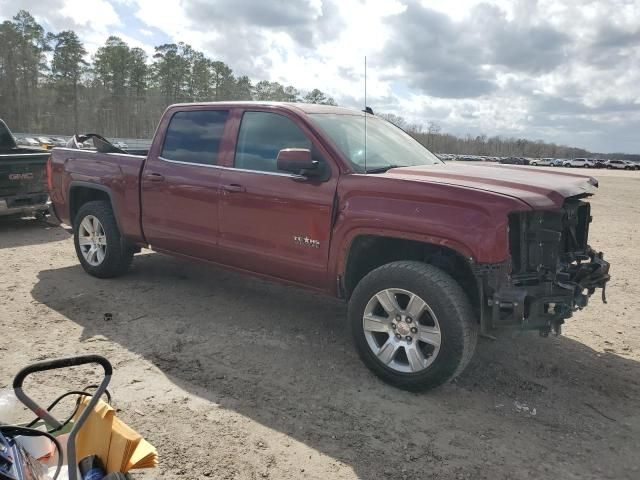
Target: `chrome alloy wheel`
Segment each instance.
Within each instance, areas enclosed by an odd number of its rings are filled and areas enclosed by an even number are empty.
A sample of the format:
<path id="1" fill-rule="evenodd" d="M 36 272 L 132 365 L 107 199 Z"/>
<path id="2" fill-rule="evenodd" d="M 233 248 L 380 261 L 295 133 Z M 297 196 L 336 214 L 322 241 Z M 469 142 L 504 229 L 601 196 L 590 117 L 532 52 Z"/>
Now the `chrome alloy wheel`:
<path id="1" fill-rule="evenodd" d="M 107 246 L 107 241 L 104 229 L 98 218 L 92 215 L 87 215 L 82 221 L 78 230 L 78 243 L 82 254 L 86 262 L 93 266 L 97 266 L 101 264 L 106 256 Z"/>
<path id="2" fill-rule="evenodd" d="M 417 295 L 407 290 L 392 288 L 380 291 L 370 299 L 365 308 L 363 318 L 363 329 L 369 347 L 374 355 L 386 366 L 398 372 L 407 373 L 417 373 L 429 367 L 437 358 L 442 340 L 440 327 L 437 319 L 433 311 L 425 301 Z"/>

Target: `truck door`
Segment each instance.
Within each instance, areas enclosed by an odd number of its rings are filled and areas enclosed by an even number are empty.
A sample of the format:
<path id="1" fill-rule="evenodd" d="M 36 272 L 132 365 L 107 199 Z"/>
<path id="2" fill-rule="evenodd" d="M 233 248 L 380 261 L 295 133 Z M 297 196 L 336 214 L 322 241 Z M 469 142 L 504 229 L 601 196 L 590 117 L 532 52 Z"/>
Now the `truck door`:
<path id="1" fill-rule="evenodd" d="M 314 143 L 291 118 L 277 113 L 262 111 L 246 111 L 242 117 L 237 139 L 233 168 L 224 168 L 221 180 L 220 226 L 219 246 L 226 263 L 239 268 L 319 288 L 327 288 L 327 268 L 334 196 L 337 182 L 337 172 L 332 172 L 331 166 L 320 154 Z M 276 159 L 279 151 L 286 148 L 308 148 L 326 171 L 325 179 L 300 180 L 299 176 L 277 170 Z"/>
<path id="2" fill-rule="evenodd" d="M 220 172 L 218 160 L 221 143 L 229 111 L 217 109 L 195 110 L 176 111 L 169 120 L 163 144 L 151 151 L 142 173 L 141 188 L 142 225 L 146 240 L 154 249 L 167 251 L 215 261 L 218 230 L 218 212 Z"/>

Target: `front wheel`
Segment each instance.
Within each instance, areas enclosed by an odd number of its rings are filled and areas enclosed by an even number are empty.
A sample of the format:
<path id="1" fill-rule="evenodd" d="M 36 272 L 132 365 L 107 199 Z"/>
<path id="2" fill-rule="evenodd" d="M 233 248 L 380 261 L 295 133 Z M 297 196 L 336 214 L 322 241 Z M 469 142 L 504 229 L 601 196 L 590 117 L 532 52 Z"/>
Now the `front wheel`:
<path id="1" fill-rule="evenodd" d="M 459 375 L 465 368 L 472 356 L 477 342 L 478 326 L 467 297 L 457 282 L 444 272 L 434 266 L 415 261 L 398 261 L 379 267 L 363 278 L 354 291 L 349 304 L 349 319 L 353 340 L 360 356 L 367 367 L 386 382 L 400 388 L 413 391 L 427 390 L 443 384 Z"/>
<path id="2" fill-rule="evenodd" d="M 123 241 L 112 209 L 108 201 L 92 201 L 83 205 L 79 210 L 74 221 L 74 244 L 79 261 L 86 272 L 93 276 L 101 278 L 108 278 L 117 276 L 126 272 L 133 258 L 134 250 Z"/>

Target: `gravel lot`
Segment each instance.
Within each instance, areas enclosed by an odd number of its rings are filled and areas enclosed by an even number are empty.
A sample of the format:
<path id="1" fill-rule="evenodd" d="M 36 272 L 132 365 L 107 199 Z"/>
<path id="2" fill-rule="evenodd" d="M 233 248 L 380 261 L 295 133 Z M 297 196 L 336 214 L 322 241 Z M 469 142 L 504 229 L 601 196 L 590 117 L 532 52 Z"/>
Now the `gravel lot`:
<path id="1" fill-rule="evenodd" d="M 99 280 L 86 275 L 78 264 L 70 236 L 60 228 L 49 228 L 31 219 L 0 221 L 0 387 L 9 385 L 17 370 L 32 361 L 80 353 L 103 353 L 116 367 L 111 389 L 121 416 L 159 448 L 160 464 L 156 470 L 138 473 L 135 478 L 300 479 L 425 479 L 639 479 L 640 475 L 640 296 L 638 247 L 640 223 L 640 172 L 591 170 L 602 186 L 593 200 L 592 244 L 613 264 L 607 306 L 594 296 L 588 309 L 568 321 L 562 337 L 539 338 L 535 332 L 504 331 L 496 341 L 481 340 L 470 368 L 454 383 L 427 394 L 412 394 L 391 388 L 374 378 L 356 357 L 345 326 L 345 304 L 318 295 L 147 252 L 137 256 L 130 274 L 114 280 Z M 27 387 L 44 403 L 63 391 L 96 381 L 90 369 L 34 377 Z"/>

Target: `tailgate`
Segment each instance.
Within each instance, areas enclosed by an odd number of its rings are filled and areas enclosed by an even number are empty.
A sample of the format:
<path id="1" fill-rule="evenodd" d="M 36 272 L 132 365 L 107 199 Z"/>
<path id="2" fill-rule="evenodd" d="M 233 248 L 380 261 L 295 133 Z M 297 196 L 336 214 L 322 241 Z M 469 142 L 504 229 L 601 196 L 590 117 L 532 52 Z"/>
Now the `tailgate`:
<path id="1" fill-rule="evenodd" d="M 29 194 L 32 193 L 42 193 L 47 191 L 46 164 L 50 153 L 27 153 L 23 154 L 0 154 L 0 197 Z"/>

